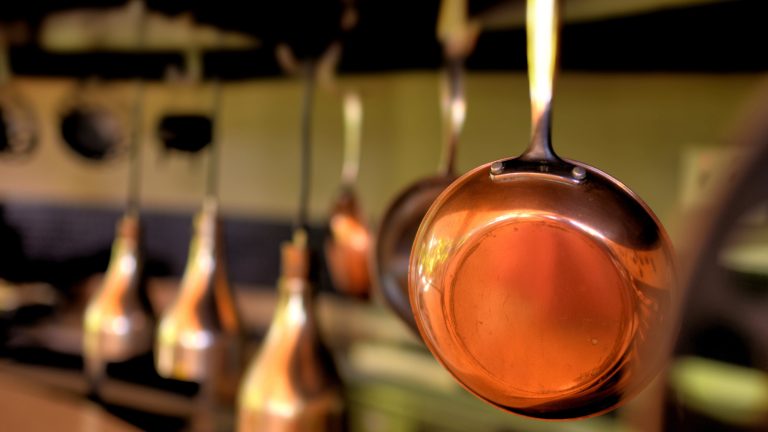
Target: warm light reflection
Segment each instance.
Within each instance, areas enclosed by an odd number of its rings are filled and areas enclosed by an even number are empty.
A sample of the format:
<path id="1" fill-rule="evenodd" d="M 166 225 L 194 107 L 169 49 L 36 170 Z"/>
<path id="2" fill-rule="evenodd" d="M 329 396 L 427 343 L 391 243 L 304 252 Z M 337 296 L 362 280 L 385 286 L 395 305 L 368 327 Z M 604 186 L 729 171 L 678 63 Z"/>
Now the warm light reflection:
<path id="1" fill-rule="evenodd" d="M 463 127 L 466 114 L 466 104 L 464 98 L 457 98 L 452 101 L 451 106 L 451 120 L 453 129 L 457 134 L 460 133 Z"/>
<path id="2" fill-rule="evenodd" d="M 556 21 L 556 0 L 528 0 L 526 16 L 527 23 L 529 78 L 531 82 L 530 91 L 533 118 L 537 119 L 549 104 L 552 98 L 552 84 L 554 75 L 556 59 L 557 31 L 555 31 Z"/>
<path id="3" fill-rule="evenodd" d="M 306 312 L 305 307 L 303 303 L 303 299 L 299 296 L 292 296 L 288 301 L 285 311 L 286 311 L 286 318 L 293 324 L 298 325 L 303 325 L 306 321 Z"/>
<path id="4" fill-rule="evenodd" d="M 117 316 L 112 319 L 110 324 L 110 328 L 113 333 L 120 335 L 124 335 L 128 333 L 130 329 L 130 323 L 128 319 L 124 316 Z"/>
<path id="5" fill-rule="evenodd" d="M 422 259 L 420 262 L 420 275 L 422 283 L 422 288 L 426 290 L 429 287 L 433 285 L 432 276 L 436 268 L 440 267 L 445 260 L 449 258 L 449 254 L 452 242 L 449 239 L 432 237 L 427 241 L 426 250 L 422 254 Z"/>
<path id="6" fill-rule="evenodd" d="M 211 346 L 213 341 L 212 335 L 208 331 L 202 330 L 186 330 L 180 335 L 179 344 L 185 348 L 199 350 L 205 349 Z"/>
<path id="7" fill-rule="evenodd" d="M 197 254 L 196 263 L 201 273 L 210 274 L 213 270 L 215 263 L 215 261 L 210 252 L 211 251 L 204 250 Z"/>
<path id="8" fill-rule="evenodd" d="M 361 100 L 358 93 L 351 91 L 344 94 L 344 134 L 345 132 L 344 162 L 342 170 L 342 180 L 348 182 L 352 183 L 357 176 L 359 168 L 361 138 L 362 132 L 362 127 L 363 109 Z"/>
<path id="9" fill-rule="evenodd" d="M 126 254 L 120 257 L 119 263 L 119 267 L 121 272 L 126 273 L 133 273 L 136 269 L 136 259 L 134 255 Z"/>
<path id="10" fill-rule="evenodd" d="M 297 407 L 292 401 L 288 402 L 278 399 L 273 399 L 265 398 L 265 406 L 266 410 L 272 415 L 285 418 L 290 418 L 294 417 L 297 411 Z"/>
<path id="11" fill-rule="evenodd" d="M 345 247 L 349 247 L 357 251 L 367 251 L 370 243 L 370 237 L 368 231 L 357 219 L 346 214 L 336 214 L 331 219 L 330 225 L 336 242 L 343 242 Z"/>
<path id="12" fill-rule="evenodd" d="M 353 92 L 349 92 L 344 95 L 344 112 L 348 119 L 354 124 L 359 124 L 362 120 L 362 106 L 359 95 Z"/>

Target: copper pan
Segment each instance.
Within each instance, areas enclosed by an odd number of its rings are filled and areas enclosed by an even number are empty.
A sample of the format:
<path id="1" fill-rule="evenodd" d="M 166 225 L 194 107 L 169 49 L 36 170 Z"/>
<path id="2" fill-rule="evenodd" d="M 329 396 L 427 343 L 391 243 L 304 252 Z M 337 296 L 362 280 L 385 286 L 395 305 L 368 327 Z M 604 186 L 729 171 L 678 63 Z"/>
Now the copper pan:
<path id="1" fill-rule="evenodd" d="M 412 245 L 419 225 L 428 208 L 442 191 L 455 180 L 455 159 L 456 149 L 465 114 L 465 103 L 463 89 L 463 73 L 461 60 L 450 60 L 443 96 L 443 111 L 448 117 L 448 130 L 444 144 L 442 165 L 438 174 L 418 181 L 399 194 L 387 210 L 377 232 L 373 261 L 377 288 L 387 302 L 403 321 L 416 331 L 416 325 L 412 314 L 408 296 L 408 264 Z"/>
<path id="2" fill-rule="evenodd" d="M 464 387 L 496 407 L 525 416 L 547 419 L 569 419 L 594 416 L 617 407 L 644 388 L 660 368 L 670 344 L 677 293 L 673 249 L 666 232 L 649 207 L 623 184 L 601 171 L 586 164 L 559 158 L 553 151 L 550 138 L 551 105 L 558 37 L 558 2 L 554 0 L 528 0 L 528 47 L 532 118 L 531 145 L 520 157 L 500 160 L 480 166 L 459 178 L 435 200 L 422 222 L 414 242 L 409 269 L 410 303 L 420 334 L 431 352 Z"/>
<path id="3" fill-rule="evenodd" d="M 334 203 L 329 221 L 330 235 L 325 244 L 325 253 L 334 287 L 342 293 L 359 298 L 367 298 L 370 290 L 369 251 L 370 252 L 371 237 L 361 211 L 355 188 L 359 170 L 362 118 L 363 114 L 360 96 L 351 91 L 344 95 L 344 125 L 345 129 L 344 154 L 340 192 Z"/>

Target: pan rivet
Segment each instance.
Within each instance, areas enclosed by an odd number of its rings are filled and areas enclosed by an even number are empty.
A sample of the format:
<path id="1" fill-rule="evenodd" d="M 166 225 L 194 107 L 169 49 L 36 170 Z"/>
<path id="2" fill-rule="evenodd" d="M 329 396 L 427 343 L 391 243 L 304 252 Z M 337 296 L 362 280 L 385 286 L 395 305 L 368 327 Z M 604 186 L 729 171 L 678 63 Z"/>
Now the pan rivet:
<path id="1" fill-rule="evenodd" d="M 575 179 L 580 180 L 584 179 L 586 176 L 586 171 L 583 167 L 577 166 L 572 169 L 572 175 L 573 175 Z"/>
<path id="2" fill-rule="evenodd" d="M 491 166 L 491 173 L 495 175 L 501 174 L 503 169 L 503 164 L 500 162 L 494 162 Z"/>

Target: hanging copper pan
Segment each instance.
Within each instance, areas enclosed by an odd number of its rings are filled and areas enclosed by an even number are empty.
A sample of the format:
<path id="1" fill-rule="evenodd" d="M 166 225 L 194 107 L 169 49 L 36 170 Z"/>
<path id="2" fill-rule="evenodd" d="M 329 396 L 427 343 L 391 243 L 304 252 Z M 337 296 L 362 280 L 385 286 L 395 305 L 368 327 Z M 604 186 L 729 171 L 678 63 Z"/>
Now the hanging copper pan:
<path id="1" fill-rule="evenodd" d="M 334 287 L 341 292 L 354 297 L 367 298 L 370 290 L 369 257 L 371 238 L 360 208 L 355 186 L 359 170 L 362 118 L 363 114 L 360 96 L 351 91 L 344 95 L 344 124 L 345 128 L 344 151 L 344 158 L 342 170 L 342 180 L 339 194 L 334 203 L 329 221 L 330 235 L 325 244 L 325 254 Z"/>
<path id="2" fill-rule="evenodd" d="M 532 136 L 530 146 L 520 157 L 485 164 L 460 177 L 435 200 L 420 226 L 412 250 L 409 273 L 410 299 L 418 330 L 431 352 L 463 386 L 489 403 L 518 414 L 545 419 L 567 419 L 591 416 L 613 409 L 641 390 L 656 375 L 669 344 L 676 293 L 672 246 L 666 232 L 648 206 L 622 183 L 589 165 L 557 157 L 550 143 L 551 100 L 556 60 L 558 5 L 557 0 L 528 0 L 528 47 L 532 108 Z"/>
<path id="3" fill-rule="evenodd" d="M 386 212 L 377 232 L 374 254 L 375 281 L 379 291 L 398 316 L 416 331 L 416 326 L 411 310 L 408 294 L 408 264 L 412 245 L 418 228 L 429 207 L 441 192 L 455 180 L 455 154 L 465 114 L 465 103 L 463 89 L 463 72 L 460 60 L 452 60 L 448 66 L 448 74 L 443 93 L 443 111 L 448 117 L 448 125 L 447 138 L 444 143 L 442 167 L 437 175 L 420 180 L 406 189 L 395 199 Z"/>

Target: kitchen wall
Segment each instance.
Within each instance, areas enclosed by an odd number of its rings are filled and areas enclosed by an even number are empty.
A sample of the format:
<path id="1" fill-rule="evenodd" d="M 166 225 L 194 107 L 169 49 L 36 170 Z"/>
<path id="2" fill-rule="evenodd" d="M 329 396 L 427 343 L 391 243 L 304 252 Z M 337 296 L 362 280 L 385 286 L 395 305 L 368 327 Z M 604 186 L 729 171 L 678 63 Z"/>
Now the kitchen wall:
<path id="1" fill-rule="evenodd" d="M 674 232 L 679 188 L 681 152 L 686 146 L 720 144 L 727 140 L 733 119 L 761 80 L 759 75 L 623 74 L 562 73 L 558 79 L 554 116 L 554 141 L 559 154 L 590 163 L 619 178 L 643 197 Z M 222 149 L 221 185 L 223 208 L 230 214 L 247 217 L 289 218 L 296 210 L 299 178 L 299 121 L 302 90 L 299 82 L 291 79 L 268 79 L 224 84 L 220 130 Z M 361 172 L 359 189 L 366 212 L 375 223 L 397 192 L 419 178 L 435 173 L 440 153 L 441 131 L 438 104 L 439 75 L 422 72 L 342 77 L 336 87 L 361 89 L 365 110 Z M 30 160 L 0 162 L 0 193 L 5 199 L 116 207 L 123 202 L 127 169 L 125 158 L 100 164 L 81 159 L 64 146 L 58 134 L 57 116 L 72 96 L 74 83 L 65 79 L 18 79 L 19 89 L 34 107 L 41 123 L 42 143 Z M 521 73 L 471 73 L 467 79 L 467 121 L 458 157 L 459 170 L 468 170 L 484 162 L 519 153 L 525 147 L 530 127 L 526 76 Z M 156 82 L 145 87 L 142 140 L 145 176 L 143 190 L 145 205 L 157 210 L 191 210 L 197 207 L 203 192 L 204 156 L 163 155 L 154 130 L 160 115 L 171 109 L 208 106 L 210 87 L 192 90 Z M 341 97 L 321 86 L 314 106 L 311 216 L 318 221 L 323 219 L 337 188 L 341 162 L 342 138 Z M 129 111 L 134 83 L 108 83 L 104 96 L 118 101 Z"/>

